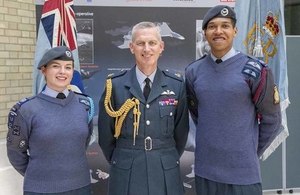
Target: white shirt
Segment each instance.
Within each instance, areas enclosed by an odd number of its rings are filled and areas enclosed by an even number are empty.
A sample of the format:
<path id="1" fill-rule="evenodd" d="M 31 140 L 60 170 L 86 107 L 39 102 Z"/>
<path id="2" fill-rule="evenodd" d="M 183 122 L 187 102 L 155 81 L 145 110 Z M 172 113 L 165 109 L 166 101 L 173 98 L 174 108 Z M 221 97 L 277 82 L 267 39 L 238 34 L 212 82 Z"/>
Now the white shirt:
<path id="1" fill-rule="evenodd" d="M 145 79 L 148 77 L 149 78 L 151 82 L 150 83 L 150 87 L 152 87 L 152 82 L 153 84 L 154 79 L 157 69 L 155 69 L 155 70 L 151 75 L 147 76 L 139 70 L 139 69 L 136 65 L 136 74 L 138 82 L 142 91 L 143 91 L 144 87 L 146 83 L 145 84 Z"/>

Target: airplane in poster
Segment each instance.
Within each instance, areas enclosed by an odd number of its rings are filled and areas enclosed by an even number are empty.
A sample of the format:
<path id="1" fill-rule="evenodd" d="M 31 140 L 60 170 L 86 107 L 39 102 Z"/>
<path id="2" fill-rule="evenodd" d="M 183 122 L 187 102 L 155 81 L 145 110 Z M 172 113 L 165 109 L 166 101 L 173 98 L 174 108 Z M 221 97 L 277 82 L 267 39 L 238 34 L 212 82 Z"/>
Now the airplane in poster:
<path id="1" fill-rule="evenodd" d="M 79 47 L 82 46 L 87 45 L 89 41 L 90 42 L 93 42 L 93 36 L 92 34 L 84 33 L 77 33 L 77 43 Z"/>
<path id="2" fill-rule="evenodd" d="M 171 29 L 166 22 L 163 22 L 158 24 L 159 28 L 160 27 L 161 32 L 161 36 L 164 37 L 170 37 L 175 38 L 180 40 L 184 40 L 186 38 L 181 35 L 180 34 L 173 31 Z M 131 32 L 127 32 L 129 33 L 123 36 L 124 41 L 123 44 L 118 46 L 121 49 L 125 49 L 129 48 L 129 44 L 131 40 Z"/>

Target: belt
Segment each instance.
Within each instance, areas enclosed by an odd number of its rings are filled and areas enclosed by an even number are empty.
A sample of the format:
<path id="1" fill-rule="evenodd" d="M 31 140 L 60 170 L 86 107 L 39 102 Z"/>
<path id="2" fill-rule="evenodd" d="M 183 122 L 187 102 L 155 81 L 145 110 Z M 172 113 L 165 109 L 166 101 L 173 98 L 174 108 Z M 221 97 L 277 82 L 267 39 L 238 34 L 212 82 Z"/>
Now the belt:
<path id="1" fill-rule="evenodd" d="M 131 139 L 120 138 L 120 136 L 116 141 L 116 147 L 122 148 L 133 149 L 149 151 L 157 149 L 168 148 L 175 147 L 175 141 L 173 138 L 161 139 L 153 139 L 149 136 L 144 139 L 139 138 L 135 140 L 135 145 L 133 145 L 133 140 Z"/>

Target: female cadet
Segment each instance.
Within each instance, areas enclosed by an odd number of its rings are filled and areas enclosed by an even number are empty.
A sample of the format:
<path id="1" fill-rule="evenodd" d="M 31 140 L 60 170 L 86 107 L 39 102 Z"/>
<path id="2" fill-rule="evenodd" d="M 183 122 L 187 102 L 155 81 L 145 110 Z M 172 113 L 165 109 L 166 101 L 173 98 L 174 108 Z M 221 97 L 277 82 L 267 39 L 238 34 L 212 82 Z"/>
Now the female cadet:
<path id="1" fill-rule="evenodd" d="M 9 159 L 14 168 L 24 177 L 24 195 L 50 194 L 61 195 L 90 195 L 90 176 L 87 158 L 85 154 L 92 130 L 92 124 L 91 120 L 93 111 L 92 101 L 89 97 L 69 91 L 67 87 L 69 85 L 73 75 L 74 67 L 73 59 L 71 51 L 66 46 L 59 46 L 46 51 L 37 68 L 42 71 L 46 81 L 46 86 L 44 90 L 35 96 L 21 100 L 11 108 L 8 118 L 7 153 Z"/>

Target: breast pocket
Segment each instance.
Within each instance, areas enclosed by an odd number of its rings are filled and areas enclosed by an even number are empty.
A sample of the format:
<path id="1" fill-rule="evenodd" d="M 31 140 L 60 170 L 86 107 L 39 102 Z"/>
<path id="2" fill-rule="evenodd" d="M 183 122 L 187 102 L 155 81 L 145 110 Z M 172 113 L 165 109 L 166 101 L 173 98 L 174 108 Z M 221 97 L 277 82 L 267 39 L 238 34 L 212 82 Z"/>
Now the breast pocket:
<path id="1" fill-rule="evenodd" d="M 172 134 L 174 127 L 174 119 L 175 111 L 174 106 L 161 106 L 159 110 L 160 110 L 160 125 L 162 132 L 164 135 L 168 135 Z"/>

